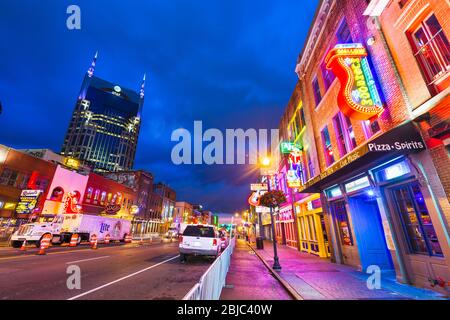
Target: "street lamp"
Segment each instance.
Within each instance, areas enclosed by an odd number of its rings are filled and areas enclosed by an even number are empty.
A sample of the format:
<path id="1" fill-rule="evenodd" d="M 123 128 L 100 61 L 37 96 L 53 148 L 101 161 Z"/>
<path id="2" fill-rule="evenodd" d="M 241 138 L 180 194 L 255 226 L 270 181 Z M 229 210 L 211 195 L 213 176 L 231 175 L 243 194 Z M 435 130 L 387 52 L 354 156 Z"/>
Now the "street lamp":
<path id="1" fill-rule="evenodd" d="M 275 229 L 275 223 L 273 215 L 273 207 L 269 206 L 271 222 L 272 236 L 273 237 L 272 242 L 273 242 L 274 258 L 273 269 L 277 271 L 281 271 L 281 265 L 280 265 L 278 256 L 277 251 L 277 247 Z M 266 157 L 261 160 L 261 165 L 264 169 L 269 169 L 271 164 L 271 159 L 267 157 Z M 268 188 L 268 192 L 270 192 L 270 178 L 271 174 L 270 174 L 269 170 L 265 170 L 265 174 L 261 173 L 266 176 L 267 184 Z"/>

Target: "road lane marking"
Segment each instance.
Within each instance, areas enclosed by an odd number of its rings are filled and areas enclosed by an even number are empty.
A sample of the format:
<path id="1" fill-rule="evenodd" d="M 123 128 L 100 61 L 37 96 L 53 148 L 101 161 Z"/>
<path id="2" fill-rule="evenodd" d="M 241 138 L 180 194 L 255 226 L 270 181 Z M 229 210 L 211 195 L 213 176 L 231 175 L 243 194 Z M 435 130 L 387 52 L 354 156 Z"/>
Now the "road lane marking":
<path id="1" fill-rule="evenodd" d="M 109 256 L 100 256 L 102 257 L 97 257 L 85 259 L 69 262 L 65 263 L 68 264 L 73 264 L 83 262 L 94 260 L 106 258 L 111 257 Z"/>
<path id="2" fill-rule="evenodd" d="M 112 285 L 121 281 L 127 279 L 144 272 L 159 266 L 174 259 L 179 258 L 179 255 L 172 257 L 156 264 L 146 268 L 133 273 L 113 281 L 105 284 L 96 288 L 95 288 L 83 293 L 67 299 L 68 300 L 74 300 L 94 292 L 102 289 L 108 286 Z"/>
<path id="3" fill-rule="evenodd" d="M 101 250 L 110 249 L 121 248 L 128 249 L 143 248 L 147 248 L 156 247 L 160 245 L 159 243 L 155 243 L 155 244 L 148 246 L 137 246 L 119 245 L 106 247 L 100 247 Z M 84 252 L 92 252 L 89 247 L 84 247 L 86 248 L 64 251 L 48 252 L 46 256 L 52 255 L 63 254 L 71 253 Z M 10 256 L 4 257 L 0 257 L 0 261 L 3 260 L 9 260 L 25 258 L 30 257 L 37 257 L 37 255 L 35 254 L 23 254 L 25 255 Z M 37 249 L 36 251 L 32 251 L 37 253 Z M 17 252 L 21 252 L 19 251 L 17 250 Z"/>

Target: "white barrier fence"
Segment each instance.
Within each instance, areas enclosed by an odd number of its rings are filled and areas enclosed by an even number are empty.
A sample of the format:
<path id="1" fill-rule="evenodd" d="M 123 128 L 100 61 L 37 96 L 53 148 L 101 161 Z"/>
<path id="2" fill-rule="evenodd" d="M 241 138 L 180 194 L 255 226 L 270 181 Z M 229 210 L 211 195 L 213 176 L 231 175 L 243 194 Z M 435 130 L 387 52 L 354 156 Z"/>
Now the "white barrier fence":
<path id="1" fill-rule="evenodd" d="M 217 300 L 219 299 L 223 288 L 225 284 L 226 277 L 231 263 L 231 257 L 236 243 L 236 239 L 234 236 L 231 240 L 228 246 L 201 277 L 199 282 L 187 293 L 183 300 Z"/>

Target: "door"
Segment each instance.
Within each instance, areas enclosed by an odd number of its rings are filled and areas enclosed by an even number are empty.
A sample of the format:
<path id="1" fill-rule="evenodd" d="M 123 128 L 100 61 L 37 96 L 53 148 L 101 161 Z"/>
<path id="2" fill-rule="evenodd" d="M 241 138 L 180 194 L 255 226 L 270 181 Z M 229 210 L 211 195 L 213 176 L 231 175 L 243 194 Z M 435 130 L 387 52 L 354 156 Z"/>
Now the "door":
<path id="1" fill-rule="evenodd" d="M 364 193 L 347 198 L 354 229 L 355 236 L 362 267 L 365 271 L 369 266 L 374 265 L 379 266 L 381 270 L 392 270 L 393 266 L 391 256 L 388 250 L 377 202 L 375 198 Z"/>

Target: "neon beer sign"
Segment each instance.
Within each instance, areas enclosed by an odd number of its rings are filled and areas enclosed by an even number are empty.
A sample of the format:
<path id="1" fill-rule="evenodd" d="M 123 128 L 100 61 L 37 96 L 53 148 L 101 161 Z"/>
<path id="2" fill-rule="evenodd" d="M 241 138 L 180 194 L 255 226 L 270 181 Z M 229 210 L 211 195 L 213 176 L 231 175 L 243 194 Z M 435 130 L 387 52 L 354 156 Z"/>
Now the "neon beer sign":
<path id="1" fill-rule="evenodd" d="M 337 97 L 339 109 L 347 116 L 356 120 L 373 120 L 379 116 L 384 110 L 378 90 L 371 70 L 367 58 L 367 52 L 362 44 L 341 44 L 335 46 L 328 54 L 325 61 L 328 70 L 332 70 L 341 83 L 341 87 Z"/>

